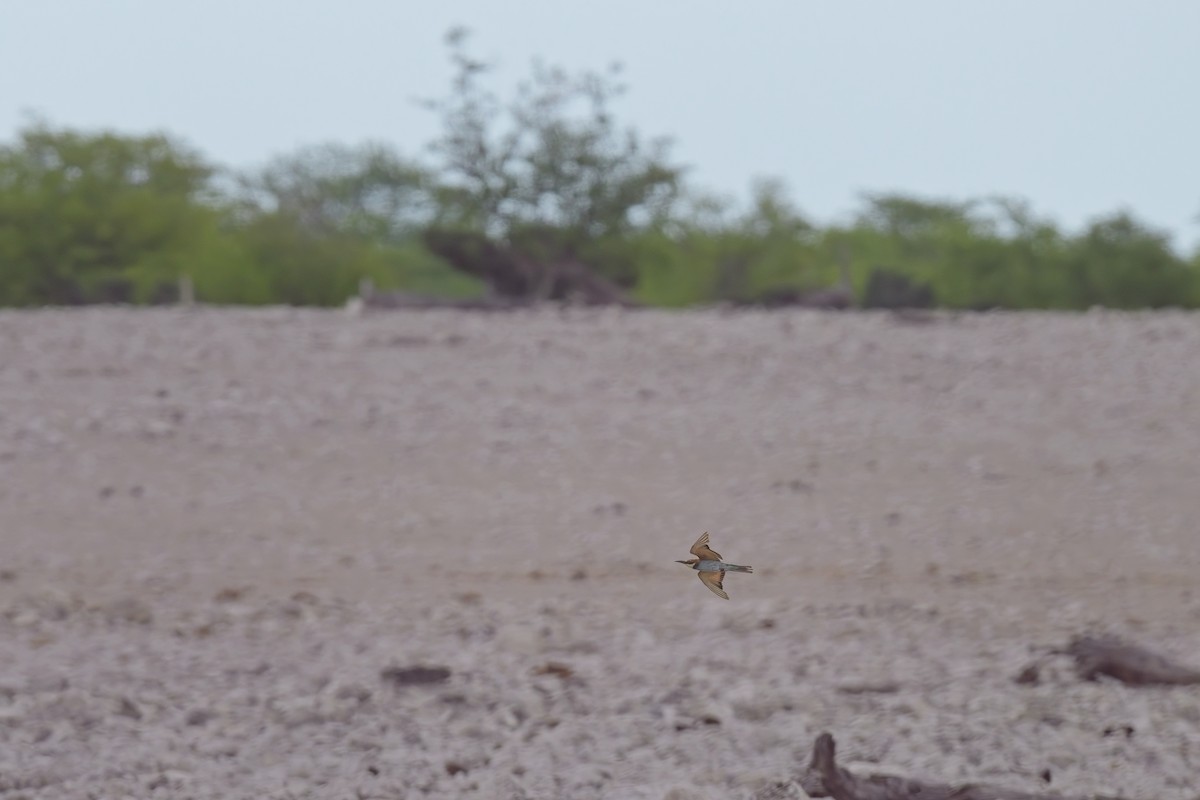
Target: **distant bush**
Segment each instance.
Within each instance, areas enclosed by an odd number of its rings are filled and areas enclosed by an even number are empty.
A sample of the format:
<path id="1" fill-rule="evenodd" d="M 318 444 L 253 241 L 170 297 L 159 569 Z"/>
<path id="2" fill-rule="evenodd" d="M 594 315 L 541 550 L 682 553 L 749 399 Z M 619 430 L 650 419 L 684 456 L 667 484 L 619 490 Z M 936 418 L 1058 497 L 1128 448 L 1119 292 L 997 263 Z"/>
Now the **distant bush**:
<path id="1" fill-rule="evenodd" d="M 685 184 L 686 169 L 670 160 L 670 143 L 618 126 L 611 107 L 623 91 L 618 71 L 573 73 L 539 64 L 508 104 L 483 84 L 490 68 L 467 55 L 464 30 L 447 37 L 456 71 L 448 97 L 426 104 L 441 116 L 442 131 L 431 145 L 432 163 L 406 159 L 382 143 L 309 146 L 241 174 L 219 168 L 168 135 L 125 136 L 110 132 L 86 133 L 33 124 L 0 149 L 0 305 L 170 302 L 180 276 L 190 276 L 200 302 L 337 306 L 367 278 L 379 289 L 458 298 L 480 295 L 506 277 L 519 294 L 568 297 L 595 274 L 598 294 L 669 308 L 719 302 L 770 304 L 801 301 L 819 289 L 870 307 L 939 305 L 959 309 L 1047 309 L 1199 307 L 1200 251 L 1186 259 L 1173 251 L 1165 234 L 1122 212 L 1098 219 L 1076 236 L 1033 214 L 1025 202 L 1005 198 L 959 201 L 921 199 L 898 194 L 867 195 L 850 224 L 818 226 L 802 214 L 778 180 L 757 183 L 749 209 L 738 211 Z"/>
<path id="2" fill-rule="evenodd" d="M 52 129 L 39 123 L 21 132 L 15 145 L 0 147 L 0 304 L 13 305 L 151 301 L 176 282 L 177 276 L 225 255 L 219 242 L 218 214 L 202 201 L 214 169 L 197 154 L 163 135 L 125 137 L 110 133 L 88 134 Z"/>

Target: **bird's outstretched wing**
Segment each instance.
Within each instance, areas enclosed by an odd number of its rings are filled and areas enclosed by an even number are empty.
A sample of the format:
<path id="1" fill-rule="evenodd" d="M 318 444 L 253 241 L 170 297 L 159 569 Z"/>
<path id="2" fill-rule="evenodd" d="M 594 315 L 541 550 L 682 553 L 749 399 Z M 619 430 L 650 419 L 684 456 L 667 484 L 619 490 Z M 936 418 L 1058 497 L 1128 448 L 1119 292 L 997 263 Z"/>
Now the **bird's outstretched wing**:
<path id="1" fill-rule="evenodd" d="M 729 596 L 723 589 L 723 579 L 725 575 L 725 571 L 715 572 L 706 572 L 702 571 L 697 573 L 702 583 L 714 593 L 720 597 L 728 600 Z"/>
<path id="2" fill-rule="evenodd" d="M 690 552 L 702 560 L 713 560 L 722 561 L 721 556 L 709 547 L 709 535 L 706 531 L 691 547 Z"/>

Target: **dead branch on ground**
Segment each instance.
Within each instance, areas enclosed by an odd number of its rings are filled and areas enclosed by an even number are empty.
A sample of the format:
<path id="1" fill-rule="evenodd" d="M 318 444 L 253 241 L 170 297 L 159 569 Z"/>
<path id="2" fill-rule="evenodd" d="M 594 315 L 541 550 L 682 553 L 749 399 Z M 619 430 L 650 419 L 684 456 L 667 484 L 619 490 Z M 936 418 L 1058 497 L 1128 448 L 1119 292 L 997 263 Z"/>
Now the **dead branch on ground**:
<path id="1" fill-rule="evenodd" d="M 1096 637 L 1082 636 L 1073 640 L 1063 652 L 1075 659 L 1077 672 L 1082 679 L 1091 681 L 1102 675 L 1110 676 L 1130 685 L 1190 685 L 1200 684 L 1200 671 L 1179 664 L 1160 654 L 1113 637 Z"/>
<path id="2" fill-rule="evenodd" d="M 1177 663 L 1158 653 L 1111 636 L 1085 636 L 1075 637 L 1065 648 L 1050 650 L 1047 655 L 1066 655 L 1074 658 L 1076 674 L 1083 680 L 1094 681 L 1101 676 L 1107 676 L 1132 686 L 1165 685 L 1200 685 L 1200 671 Z M 1015 678 L 1017 683 L 1037 684 L 1044 657 L 1026 666 Z"/>
<path id="3" fill-rule="evenodd" d="M 830 797 L 834 800 L 1119 800 L 1119 798 L 1094 796 L 1088 798 L 1072 797 L 1055 793 L 1030 793 L 982 783 L 973 783 L 957 785 L 923 781 L 900 776 L 880 774 L 856 775 L 836 764 L 836 746 L 832 735 L 826 732 L 816 738 L 809 767 L 796 781 L 809 798 Z M 787 796 L 784 786 L 768 787 L 757 795 L 758 800 Z"/>

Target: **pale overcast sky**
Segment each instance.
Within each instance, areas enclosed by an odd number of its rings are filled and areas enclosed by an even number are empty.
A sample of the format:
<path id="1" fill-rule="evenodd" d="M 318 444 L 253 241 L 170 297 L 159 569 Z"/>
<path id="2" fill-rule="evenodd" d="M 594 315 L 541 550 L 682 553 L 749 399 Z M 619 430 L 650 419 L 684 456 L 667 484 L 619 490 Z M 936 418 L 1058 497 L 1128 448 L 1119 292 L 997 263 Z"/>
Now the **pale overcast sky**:
<path id="1" fill-rule="evenodd" d="M 1176 235 L 1177 244 L 1190 250 L 1200 237 L 1200 3 L 1193 0 L 838 0 L 745 0 L 724 3 L 639 0 L 504 2 L 469 0 L 414 3 L 382 0 L 0 0 L 0 141 L 9 142 L 33 111 L 55 125 L 128 131 L 168 130 L 226 166 L 250 166 L 303 144 L 381 139 L 414 156 L 437 131 L 436 120 L 410 100 L 445 93 L 450 75 L 442 34 L 455 23 L 472 28 L 474 52 L 498 61 L 507 86 L 526 73 L 534 56 L 577 70 L 622 61 L 630 91 L 615 111 L 644 135 L 672 135 L 677 159 L 692 166 L 696 184 L 743 198 L 755 176 L 783 177 L 801 209 L 821 222 L 849 217 L 862 191 L 894 191 L 960 200 L 997 193 L 1026 197 L 1038 211 L 1073 230 L 1094 216 L 1123 208 Z"/>

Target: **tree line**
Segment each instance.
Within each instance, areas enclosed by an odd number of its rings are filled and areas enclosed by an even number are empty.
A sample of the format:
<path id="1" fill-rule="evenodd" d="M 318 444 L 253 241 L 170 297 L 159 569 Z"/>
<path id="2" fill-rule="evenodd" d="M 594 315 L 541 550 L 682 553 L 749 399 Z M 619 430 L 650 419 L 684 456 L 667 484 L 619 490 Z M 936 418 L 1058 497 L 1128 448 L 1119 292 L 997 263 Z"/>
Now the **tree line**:
<path id="1" fill-rule="evenodd" d="M 538 63 L 507 100 L 489 88 L 490 67 L 470 55 L 464 29 L 446 37 L 455 74 L 447 95 L 422 104 L 441 121 L 441 131 L 422 156 L 407 157 L 384 143 L 306 147 L 251 170 L 224 169 L 173 136 L 83 132 L 34 121 L 0 149 L 0 306 L 173 302 L 180 276 L 189 276 L 199 301 L 223 304 L 339 305 L 366 280 L 379 289 L 447 299 L 499 294 L 521 300 L 586 298 L 675 307 L 718 302 L 775 304 L 831 299 L 836 286 L 867 306 L 931 305 L 967 309 L 1200 307 L 1200 253 L 1177 254 L 1166 235 L 1122 210 L 1096 220 L 1079 233 L 1067 233 L 1021 200 L 999 197 L 962 201 L 932 200 L 896 194 L 865 195 L 852 222 L 822 226 L 807 218 L 777 181 L 759 181 L 748 208 L 737 208 L 690 184 L 665 139 L 649 139 L 617 123 L 611 108 L 624 90 L 619 68 L 575 73 Z"/>

